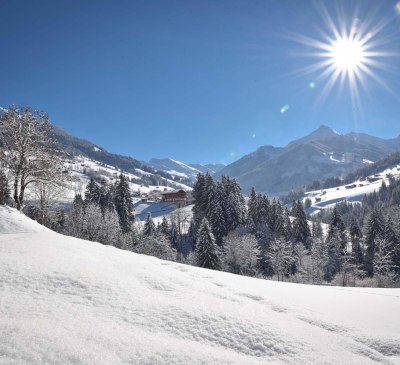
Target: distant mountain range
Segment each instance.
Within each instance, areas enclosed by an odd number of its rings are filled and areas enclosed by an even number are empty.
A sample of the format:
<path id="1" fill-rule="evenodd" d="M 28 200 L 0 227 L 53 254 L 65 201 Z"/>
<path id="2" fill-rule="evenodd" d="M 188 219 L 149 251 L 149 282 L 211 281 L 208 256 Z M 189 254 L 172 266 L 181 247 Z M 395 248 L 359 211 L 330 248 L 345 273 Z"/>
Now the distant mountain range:
<path id="1" fill-rule="evenodd" d="M 215 174 L 216 179 L 223 174 L 237 179 L 246 193 L 254 186 L 257 190 L 273 195 L 279 195 L 318 179 L 323 179 L 334 176 L 340 176 L 353 170 L 367 163 L 373 162 L 395 151 L 400 150 L 400 136 L 392 139 L 384 139 L 367 135 L 363 133 L 356 133 L 340 134 L 327 126 L 323 125 L 309 135 L 291 142 L 286 147 L 262 146 L 254 152 L 244 156 L 235 162 L 228 165 Z"/>

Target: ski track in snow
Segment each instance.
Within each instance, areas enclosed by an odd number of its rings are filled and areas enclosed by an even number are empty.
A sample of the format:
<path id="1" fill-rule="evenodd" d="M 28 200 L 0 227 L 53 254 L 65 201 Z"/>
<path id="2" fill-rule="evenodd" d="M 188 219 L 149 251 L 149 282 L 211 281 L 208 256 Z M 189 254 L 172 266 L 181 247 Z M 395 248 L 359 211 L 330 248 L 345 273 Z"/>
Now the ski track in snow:
<path id="1" fill-rule="evenodd" d="M 0 252 L 0 364 L 267 364 L 400 364 L 400 289 L 390 289 L 325 287 L 285 283 L 249 278 L 187 266 L 125 251 L 95 243 L 60 235 L 50 231 L 12 209 L 0 207 L 0 234 Z"/>

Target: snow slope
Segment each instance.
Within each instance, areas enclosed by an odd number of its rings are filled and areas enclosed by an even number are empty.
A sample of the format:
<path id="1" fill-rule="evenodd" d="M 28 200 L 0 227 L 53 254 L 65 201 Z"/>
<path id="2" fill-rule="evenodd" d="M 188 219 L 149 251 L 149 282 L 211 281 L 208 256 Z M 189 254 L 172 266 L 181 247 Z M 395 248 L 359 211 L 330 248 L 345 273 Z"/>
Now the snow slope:
<path id="1" fill-rule="evenodd" d="M 145 175 L 152 175 L 152 174 L 136 168 L 136 174 L 127 172 L 110 165 L 103 164 L 99 162 L 83 156 L 76 156 L 71 160 L 64 161 L 64 166 L 65 170 L 68 174 L 71 181 L 67 182 L 65 185 L 64 193 L 60 200 L 65 203 L 71 203 L 73 200 L 76 193 L 84 194 L 85 188 L 90 179 L 89 174 L 94 173 L 100 177 L 106 179 L 109 183 L 113 183 L 117 180 L 120 173 L 122 173 L 128 178 L 131 192 L 136 194 L 136 195 L 156 193 L 160 193 L 163 191 L 168 191 L 180 188 L 187 190 L 191 190 L 191 188 L 181 183 L 163 178 L 160 179 L 172 186 L 165 186 L 145 185 L 140 183 L 140 179 Z"/>
<path id="2" fill-rule="evenodd" d="M 361 203 L 366 194 L 370 194 L 374 192 L 378 192 L 383 182 L 389 185 L 389 175 L 397 179 L 400 179 L 400 166 L 395 165 L 393 168 L 387 169 L 378 174 L 370 176 L 368 178 L 361 180 L 357 180 L 350 184 L 335 187 L 331 188 L 306 192 L 304 200 L 309 197 L 312 201 L 311 209 L 309 209 L 309 212 L 314 213 L 324 209 L 334 207 L 336 203 L 346 201 L 356 203 Z"/>
<path id="3" fill-rule="evenodd" d="M 0 233 L 0 249 L 0 364 L 7 364 L 268 364 L 400 364 L 400 289 L 372 289 L 311 286 L 254 279 L 182 265 L 136 254 L 95 243 L 60 235 L 43 228 L 38 229 L 36 223 L 14 211 L 0 206 Z"/>

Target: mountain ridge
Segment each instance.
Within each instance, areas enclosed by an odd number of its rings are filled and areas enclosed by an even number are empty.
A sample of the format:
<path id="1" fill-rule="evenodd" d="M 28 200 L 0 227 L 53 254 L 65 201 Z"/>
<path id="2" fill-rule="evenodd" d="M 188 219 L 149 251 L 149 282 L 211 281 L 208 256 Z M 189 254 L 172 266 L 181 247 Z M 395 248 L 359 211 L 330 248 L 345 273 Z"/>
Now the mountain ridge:
<path id="1" fill-rule="evenodd" d="M 269 145 L 263 146 L 228 165 L 216 174 L 216 177 L 226 175 L 237 179 L 246 193 L 254 186 L 257 190 L 273 195 L 280 195 L 318 179 L 342 175 L 362 166 L 367 161 L 375 161 L 387 155 L 400 149 L 400 137 L 385 139 L 362 133 L 353 132 L 345 134 L 341 134 L 322 124 L 319 128 L 305 136 L 288 143 L 285 147 L 276 147 Z"/>

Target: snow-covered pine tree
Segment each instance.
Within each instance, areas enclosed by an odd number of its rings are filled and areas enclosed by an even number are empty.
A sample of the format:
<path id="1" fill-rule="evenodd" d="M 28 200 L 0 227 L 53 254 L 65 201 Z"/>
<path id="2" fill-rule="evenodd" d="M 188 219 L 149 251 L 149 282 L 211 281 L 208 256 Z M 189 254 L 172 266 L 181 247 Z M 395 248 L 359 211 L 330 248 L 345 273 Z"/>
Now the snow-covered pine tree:
<path id="1" fill-rule="evenodd" d="M 120 173 L 119 180 L 116 185 L 115 198 L 115 207 L 118 214 L 121 228 L 124 233 L 130 232 L 132 229 L 132 223 L 134 219 L 133 212 L 133 204 L 129 184 L 126 178 L 123 174 Z"/>
<path id="2" fill-rule="evenodd" d="M 203 218 L 206 217 L 209 219 L 212 203 L 213 205 L 213 199 L 215 184 L 210 174 L 209 173 L 203 174 L 199 173 L 196 181 L 193 188 L 192 194 L 194 202 L 193 213 L 193 217 L 197 226 L 199 226 Z"/>
<path id="3" fill-rule="evenodd" d="M 332 281 L 336 274 L 340 271 L 341 267 L 341 263 L 342 249 L 341 250 L 342 242 L 342 232 L 338 228 L 334 227 L 330 236 L 327 237 L 327 241 L 326 245 L 327 247 L 326 260 L 324 270 L 324 277 L 328 282 Z"/>
<path id="4" fill-rule="evenodd" d="M 363 250 L 361 246 L 361 242 L 362 234 L 361 230 L 355 218 L 353 217 L 351 221 L 350 228 L 349 227 L 350 238 L 352 246 L 352 256 L 354 264 L 363 266 L 364 264 L 364 255 Z"/>
<path id="5" fill-rule="evenodd" d="M 312 235 L 313 239 L 322 239 L 323 237 L 323 231 L 322 226 L 320 220 L 316 220 L 314 219 L 312 223 Z"/>
<path id="6" fill-rule="evenodd" d="M 197 176 L 196 182 L 194 184 L 192 192 L 193 202 L 193 217 L 196 224 L 199 224 L 204 217 L 205 217 L 205 213 L 203 199 L 202 199 L 204 187 L 205 187 L 205 178 L 204 174 L 200 173 Z"/>
<path id="7" fill-rule="evenodd" d="M 174 220 L 171 224 L 171 226 L 169 236 L 170 242 L 172 247 L 173 247 L 176 249 L 180 248 L 179 247 L 180 239 L 178 227 L 175 221 Z"/>
<path id="8" fill-rule="evenodd" d="M 374 264 L 375 246 L 375 242 L 379 237 L 380 239 L 384 238 L 384 221 L 381 213 L 378 209 L 373 209 L 367 218 L 367 222 L 365 226 L 364 243 L 366 247 L 366 251 L 364 259 L 365 261 L 365 268 L 367 275 L 372 277 L 374 273 Z"/>
<path id="9" fill-rule="evenodd" d="M 197 236 L 197 240 L 196 244 L 195 255 L 196 265 L 205 268 L 217 270 L 221 269 L 220 255 L 221 254 L 217 245 L 210 226 L 208 220 L 204 218 L 200 226 Z"/>
<path id="10" fill-rule="evenodd" d="M 259 208 L 258 210 L 259 204 L 258 199 L 255 188 L 253 187 L 252 186 L 251 192 L 248 203 L 247 223 L 250 229 L 254 232 L 259 223 Z"/>
<path id="11" fill-rule="evenodd" d="M 187 242 L 194 248 L 196 244 L 196 240 L 197 232 L 194 220 L 192 219 L 189 226 L 187 234 Z"/>
<path id="12" fill-rule="evenodd" d="M 292 224 L 290 218 L 289 211 L 285 206 L 283 219 L 284 221 L 284 233 L 283 235 L 287 241 L 290 241 L 292 239 L 293 233 Z"/>
<path id="13" fill-rule="evenodd" d="M 210 220 L 210 224 L 217 244 L 221 246 L 223 238 L 227 233 L 226 225 L 225 220 L 225 216 L 220 204 L 220 203 L 217 199 L 212 206 Z"/>
<path id="14" fill-rule="evenodd" d="M 160 225 L 159 229 L 161 234 L 168 238 L 170 233 L 170 227 L 167 219 L 166 216 L 163 216 L 162 223 Z"/>
<path id="15" fill-rule="evenodd" d="M 304 210 L 303 205 L 300 201 L 296 201 L 298 202 L 294 202 L 294 205 L 292 209 L 292 214 L 294 214 L 294 218 L 292 226 L 293 226 L 293 233 L 294 241 L 303 243 L 306 248 L 309 249 L 311 248 L 310 240 L 311 236 L 311 232 L 307 220 L 306 214 Z"/>
<path id="16" fill-rule="evenodd" d="M 270 215 L 271 207 L 269 199 L 265 194 L 260 194 L 259 192 L 258 197 L 258 215 L 259 223 L 263 224 L 267 224 L 269 227 L 270 221 Z"/>
<path id="17" fill-rule="evenodd" d="M 228 232 L 233 230 L 241 224 L 245 223 L 246 208 L 244 199 L 241 193 L 241 189 L 239 185 L 235 179 L 226 178 L 221 181 L 223 181 L 225 193 L 225 204 L 223 204 L 225 215 L 226 228 Z"/>
<path id="18" fill-rule="evenodd" d="M 114 199 L 111 186 L 110 185 L 105 178 L 103 178 L 100 183 L 99 192 L 100 197 L 99 202 L 103 213 L 108 210 L 108 211 L 112 211 L 115 209 L 114 204 Z"/>
<path id="19" fill-rule="evenodd" d="M 331 238 L 335 230 L 335 229 L 342 233 L 345 231 L 345 226 L 341 217 L 341 216 L 338 211 L 337 206 L 335 206 L 332 212 L 332 214 L 330 220 L 329 228 L 328 233 L 328 238 Z"/>
<path id="20" fill-rule="evenodd" d="M 86 187 L 85 194 L 85 203 L 88 204 L 92 203 L 96 204 L 100 204 L 100 188 L 93 178 L 92 177 Z"/>
<path id="21" fill-rule="evenodd" d="M 387 250 L 392 252 L 393 270 L 396 274 L 400 274 L 400 242 L 395 232 L 393 222 L 391 218 L 392 217 L 388 217 L 385 223 L 384 236 L 387 243 Z"/>
<path id="22" fill-rule="evenodd" d="M 272 202 L 271 209 L 270 220 L 269 225 L 271 230 L 275 235 L 280 236 L 284 235 L 284 224 L 283 209 L 281 204 L 279 200 L 277 200 L 274 198 Z"/>
<path id="23" fill-rule="evenodd" d="M 154 222 L 151 216 L 151 213 L 148 213 L 144 224 L 143 235 L 146 237 L 154 235 L 156 231 L 156 227 Z"/>

